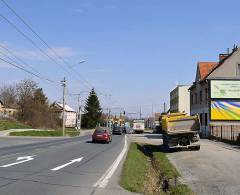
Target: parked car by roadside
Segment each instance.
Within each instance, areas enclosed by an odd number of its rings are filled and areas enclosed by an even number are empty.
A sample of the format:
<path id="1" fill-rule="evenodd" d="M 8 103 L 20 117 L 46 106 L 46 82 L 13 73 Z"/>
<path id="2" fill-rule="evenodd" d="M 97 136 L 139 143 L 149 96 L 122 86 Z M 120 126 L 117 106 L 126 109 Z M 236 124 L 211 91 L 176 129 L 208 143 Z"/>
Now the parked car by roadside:
<path id="1" fill-rule="evenodd" d="M 112 136 L 111 131 L 107 128 L 97 128 L 94 132 L 92 136 L 92 141 L 93 143 L 98 142 L 103 142 L 110 143 L 112 140 Z"/>

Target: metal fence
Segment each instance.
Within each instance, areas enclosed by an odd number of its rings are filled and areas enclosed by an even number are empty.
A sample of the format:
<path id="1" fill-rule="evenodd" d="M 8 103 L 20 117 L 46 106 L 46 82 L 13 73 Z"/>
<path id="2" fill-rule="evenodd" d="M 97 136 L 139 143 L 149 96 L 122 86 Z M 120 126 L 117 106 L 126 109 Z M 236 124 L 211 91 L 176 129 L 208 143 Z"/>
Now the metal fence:
<path id="1" fill-rule="evenodd" d="M 221 140 L 238 141 L 240 141 L 240 125 L 221 125 L 216 126 L 211 126 L 210 129 L 210 133 L 212 137 L 219 138 Z"/>

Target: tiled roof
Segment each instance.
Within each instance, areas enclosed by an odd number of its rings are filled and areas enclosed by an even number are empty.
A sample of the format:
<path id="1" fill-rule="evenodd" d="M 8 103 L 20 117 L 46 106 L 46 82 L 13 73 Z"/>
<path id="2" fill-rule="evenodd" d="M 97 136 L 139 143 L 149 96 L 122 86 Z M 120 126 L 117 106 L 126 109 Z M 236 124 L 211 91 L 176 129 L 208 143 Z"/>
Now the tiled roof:
<path id="1" fill-rule="evenodd" d="M 198 63 L 199 75 L 199 79 L 200 81 L 205 79 L 208 74 L 218 65 L 218 62 L 200 62 Z"/>

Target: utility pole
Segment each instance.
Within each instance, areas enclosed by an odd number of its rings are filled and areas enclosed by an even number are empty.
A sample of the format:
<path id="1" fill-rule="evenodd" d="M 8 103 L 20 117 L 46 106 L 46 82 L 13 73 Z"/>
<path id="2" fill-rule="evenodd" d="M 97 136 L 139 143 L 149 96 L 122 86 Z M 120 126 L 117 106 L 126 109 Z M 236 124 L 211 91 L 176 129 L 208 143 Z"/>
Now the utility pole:
<path id="1" fill-rule="evenodd" d="M 108 118 L 108 127 L 111 128 L 111 109 L 109 107 Z"/>
<path id="2" fill-rule="evenodd" d="M 106 123 L 107 129 L 109 127 L 109 123 L 108 125 L 109 121 L 109 109 L 107 107 L 107 125 Z"/>
<path id="3" fill-rule="evenodd" d="M 82 116 L 81 118 L 82 112 L 82 107 L 80 99 L 82 93 L 89 92 L 87 91 L 80 91 L 82 92 L 75 94 L 71 94 L 77 96 L 78 100 L 78 109 L 77 120 L 76 129 L 80 131 L 79 132 L 81 131 L 81 120 Z"/>
<path id="4" fill-rule="evenodd" d="M 77 124 L 77 128 L 80 132 L 81 128 L 81 111 L 80 98 L 80 94 L 77 94 L 78 98 L 78 113 Z"/>
<path id="5" fill-rule="evenodd" d="M 152 103 L 152 122 L 151 127 L 154 128 L 155 117 L 154 114 L 154 105 Z"/>
<path id="6" fill-rule="evenodd" d="M 166 113 L 166 103 L 164 101 L 164 113 Z"/>
<path id="7" fill-rule="evenodd" d="M 142 114 L 141 105 L 140 108 L 140 120 L 142 118 Z"/>
<path id="8" fill-rule="evenodd" d="M 79 132 L 81 132 L 81 116 L 82 114 L 81 109 L 81 105 L 79 103 Z"/>
<path id="9" fill-rule="evenodd" d="M 66 81 L 65 76 L 62 82 L 61 80 L 63 88 L 63 111 L 62 126 L 62 133 L 64 137 L 65 135 L 65 100 L 66 86 Z"/>

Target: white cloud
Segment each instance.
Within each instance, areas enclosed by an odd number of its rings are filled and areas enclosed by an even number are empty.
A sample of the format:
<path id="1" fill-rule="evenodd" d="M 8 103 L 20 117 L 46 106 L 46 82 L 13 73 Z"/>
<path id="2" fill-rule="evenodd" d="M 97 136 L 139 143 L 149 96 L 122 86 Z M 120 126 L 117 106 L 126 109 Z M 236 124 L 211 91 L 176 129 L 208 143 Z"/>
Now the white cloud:
<path id="1" fill-rule="evenodd" d="M 52 48 L 59 56 L 64 57 L 73 57 L 77 55 L 77 52 L 72 49 L 73 48 L 67 47 L 54 47 Z M 46 52 L 50 55 L 54 55 L 54 53 L 49 49 L 47 49 Z"/>
<path id="2" fill-rule="evenodd" d="M 28 63 L 28 61 L 34 61 L 35 63 L 42 62 L 47 62 L 51 61 L 47 56 L 40 51 L 36 49 L 22 48 L 14 47 L 5 43 L 0 43 L 0 56 L 4 57 L 4 56 L 1 52 L 14 59 L 15 59 L 14 56 L 15 55 Z M 69 47 L 52 47 L 52 48 L 58 56 L 62 57 L 63 58 L 72 58 L 78 55 L 78 54 L 73 48 Z M 59 61 L 58 57 L 57 57 L 51 49 L 43 49 L 44 53 L 45 53 L 52 58 L 53 58 L 57 61 Z M 4 67 L 8 67 L 10 66 L 6 66 L 6 63 L 0 62 L 0 68 Z M 11 51 L 13 53 L 12 54 L 7 51 L 3 48 L 1 46 L 5 47 Z"/>

